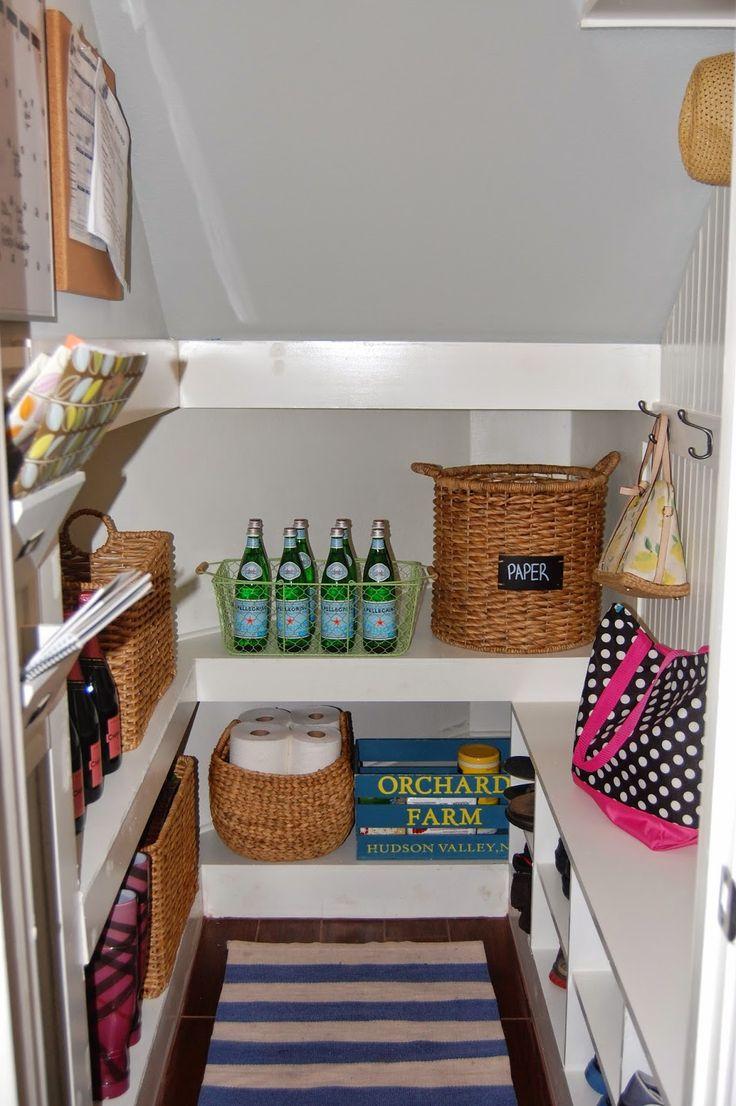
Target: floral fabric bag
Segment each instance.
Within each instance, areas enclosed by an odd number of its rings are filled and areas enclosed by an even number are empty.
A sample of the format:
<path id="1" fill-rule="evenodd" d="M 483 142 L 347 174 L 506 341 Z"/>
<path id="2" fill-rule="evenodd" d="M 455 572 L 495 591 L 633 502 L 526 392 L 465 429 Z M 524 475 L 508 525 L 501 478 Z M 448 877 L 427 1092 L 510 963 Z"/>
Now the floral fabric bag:
<path id="1" fill-rule="evenodd" d="M 680 534 L 670 460 L 668 417 L 662 413 L 657 419 L 653 436 L 649 441 L 641 466 L 636 486 L 620 488 L 623 494 L 631 497 L 618 522 L 594 575 L 596 581 L 615 590 L 642 597 L 675 598 L 686 596 L 690 590 Z"/>

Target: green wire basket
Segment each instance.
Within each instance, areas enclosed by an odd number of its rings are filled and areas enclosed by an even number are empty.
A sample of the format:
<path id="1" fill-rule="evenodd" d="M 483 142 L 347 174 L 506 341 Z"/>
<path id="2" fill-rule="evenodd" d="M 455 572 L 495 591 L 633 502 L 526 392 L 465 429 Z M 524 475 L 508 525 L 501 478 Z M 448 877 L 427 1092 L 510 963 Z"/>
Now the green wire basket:
<path id="1" fill-rule="evenodd" d="M 228 653 L 238 656 L 257 657 L 269 656 L 300 657 L 318 655 L 333 657 L 384 656 L 399 656 L 407 652 L 413 637 L 422 591 L 428 578 L 428 572 L 420 562 L 402 561 L 395 563 L 399 578 L 389 585 L 395 589 L 396 603 L 397 638 L 390 642 L 371 642 L 368 649 L 362 639 L 362 596 L 364 588 L 377 586 L 360 582 L 353 584 L 356 608 L 354 644 L 330 641 L 331 649 L 323 649 L 320 632 L 321 590 L 335 586 L 316 583 L 307 586 L 315 589 L 316 616 L 312 634 L 307 647 L 298 652 L 288 651 L 276 635 L 276 582 L 268 583 L 270 616 L 268 637 L 264 646 L 257 651 L 239 647 L 234 636 L 233 613 L 238 589 L 244 583 L 238 577 L 240 559 L 228 559 L 212 564 L 204 562 L 197 567 L 197 574 L 211 576 L 216 599 L 223 643 Z M 279 560 L 270 560 L 271 574 L 275 578 L 279 565 Z M 322 576 L 325 561 L 315 561 L 318 579 Z M 358 567 L 361 577 L 364 560 L 358 559 Z"/>

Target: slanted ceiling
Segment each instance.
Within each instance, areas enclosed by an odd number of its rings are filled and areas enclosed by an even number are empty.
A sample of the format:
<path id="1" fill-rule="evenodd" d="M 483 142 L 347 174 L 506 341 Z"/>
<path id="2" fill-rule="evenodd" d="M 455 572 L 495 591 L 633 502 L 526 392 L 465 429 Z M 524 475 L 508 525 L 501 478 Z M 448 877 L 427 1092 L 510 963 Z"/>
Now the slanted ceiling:
<path id="1" fill-rule="evenodd" d="M 731 48 L 729 31 L 580 31 L 577 0 L 192 0 L 92 0 L 102 45 L 114 68 L 133 134 L 135 183 L 169 332 L 178 337 L 394 337 L 443 339 L 651 341 L 660 338 L 710 192 L 687 178 L 678 157 L 676 127 L 683 90 L 697 58 Z"/>

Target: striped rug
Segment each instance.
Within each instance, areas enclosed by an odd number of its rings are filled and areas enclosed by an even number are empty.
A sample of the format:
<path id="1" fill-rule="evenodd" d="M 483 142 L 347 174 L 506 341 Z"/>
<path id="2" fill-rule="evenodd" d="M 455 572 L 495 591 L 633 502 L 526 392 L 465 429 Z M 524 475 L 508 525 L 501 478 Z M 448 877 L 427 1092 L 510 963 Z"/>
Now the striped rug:
<path id="1" fill-rule="evenodd" d="M 247 943 L 232 941 L 198 1106 L 482 1106 L 516 1106 L 506 1044 L 481 942 L 436 943 L 300 944 Z"/>

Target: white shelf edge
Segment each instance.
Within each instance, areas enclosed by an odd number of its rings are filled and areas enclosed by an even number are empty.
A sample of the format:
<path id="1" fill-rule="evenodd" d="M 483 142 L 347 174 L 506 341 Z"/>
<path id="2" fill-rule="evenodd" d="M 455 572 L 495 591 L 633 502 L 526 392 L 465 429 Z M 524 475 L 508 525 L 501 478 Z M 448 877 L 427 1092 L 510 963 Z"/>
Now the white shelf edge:
<path id="1" fill-rule="evenodd" d="M 157 999 L 144 999 L 142 1009 L 142 1028 L 141 1039 L 130 1051 L 130 1086 L 126 1093 L 115 1100 L 120 1106 L 151 1106 L 156 1102 L 183 1004 L 187 985 L 199 940 L 202 923 L 201 891 L 197 898 L 183 933 L 171 979 L 165 991 Z"/>
<path id="2" fill-rule="evenodd" d="M 705 3 L 696 0 L 649 0 L 604 0 L 589 0 L 579 22 L 582 29 L 661 28 L 702 29 L 734 28 L 736 24 L 736 15 L 730 0 L 709 0 Z"/>
<path id="3" fill-rule="evenodd" d="M 553 863 L 540 863 L 537 865 L 539 878 L 563 951 L 567 958 L 569 950 L 570 904 L 563 894 L 560 876 Z"/>
<path id="4" fill-rule="evenodd" d="M 238 341 L 184 341 L 178 344 L 182 367 L 180 398 L 181 408 L 313 409 L 556 410 L 633 410 L 642 394 L 653 400 L 659 396 L 661 349 L 659 344 L 414 341 L 298 341 L 246 340 Z"/>
<path id="5" fill-rule="evenodd" d="M 603 970 L 597 971 L 585 970 L 572 972 L 572 983 L 576 989 L 585 1022 L 592 1041 L 611 1100 L 616 1103 L 620 1092 L 621 1058 L 623 1050 L 624 1022 L 624 1002 L 612 971 Z"/>
<path id="6" fill-rule="evenodd" d="M 38 569 L 57 539 L 59 529 L 69 509 L 85 481 L 84 472 L 74 472 L 43 486 L 23 497 L 10 500 L 10 511 L 12 527 L 12 542 L 16 583 L 25 583 Z M 24 546 L 28 550 L 23 553 Z"/>
<path id="7" fill-rule="evenodd" d="M 566 1069 L 565 1073 L 573 1106 L 599 1106 L 601 1098 L 600 1094 L 592 1089 L 585 1078 L 584 1071 Z"/>
<path id="8" fill-rule="evenodd" d="M 196 707 L 191 660 L 180 650 L 177 674 L 155 709 L 141 744 L 134 750 L 124 753 L 122 763 L 117 772 L 106 778 L 102 797 L 88 808 L 85 828 L 81 836 L 80 881 L 88 955 L 92 953 L 172 762 Z"/>
<path id="9" fill-rule="evenodd" d="M 566 1007 L 567 998 L 565 989 L 556 986 L 549 978 L 549 974 L 558 953 L 558 949 L 550 947 L 532 947 L 531 951 L 533 960 L 538 974 L 540 987 L 548 1012 L 558 1050 L 560 1062 L 563 1062 L 564 1054 Z"/>

